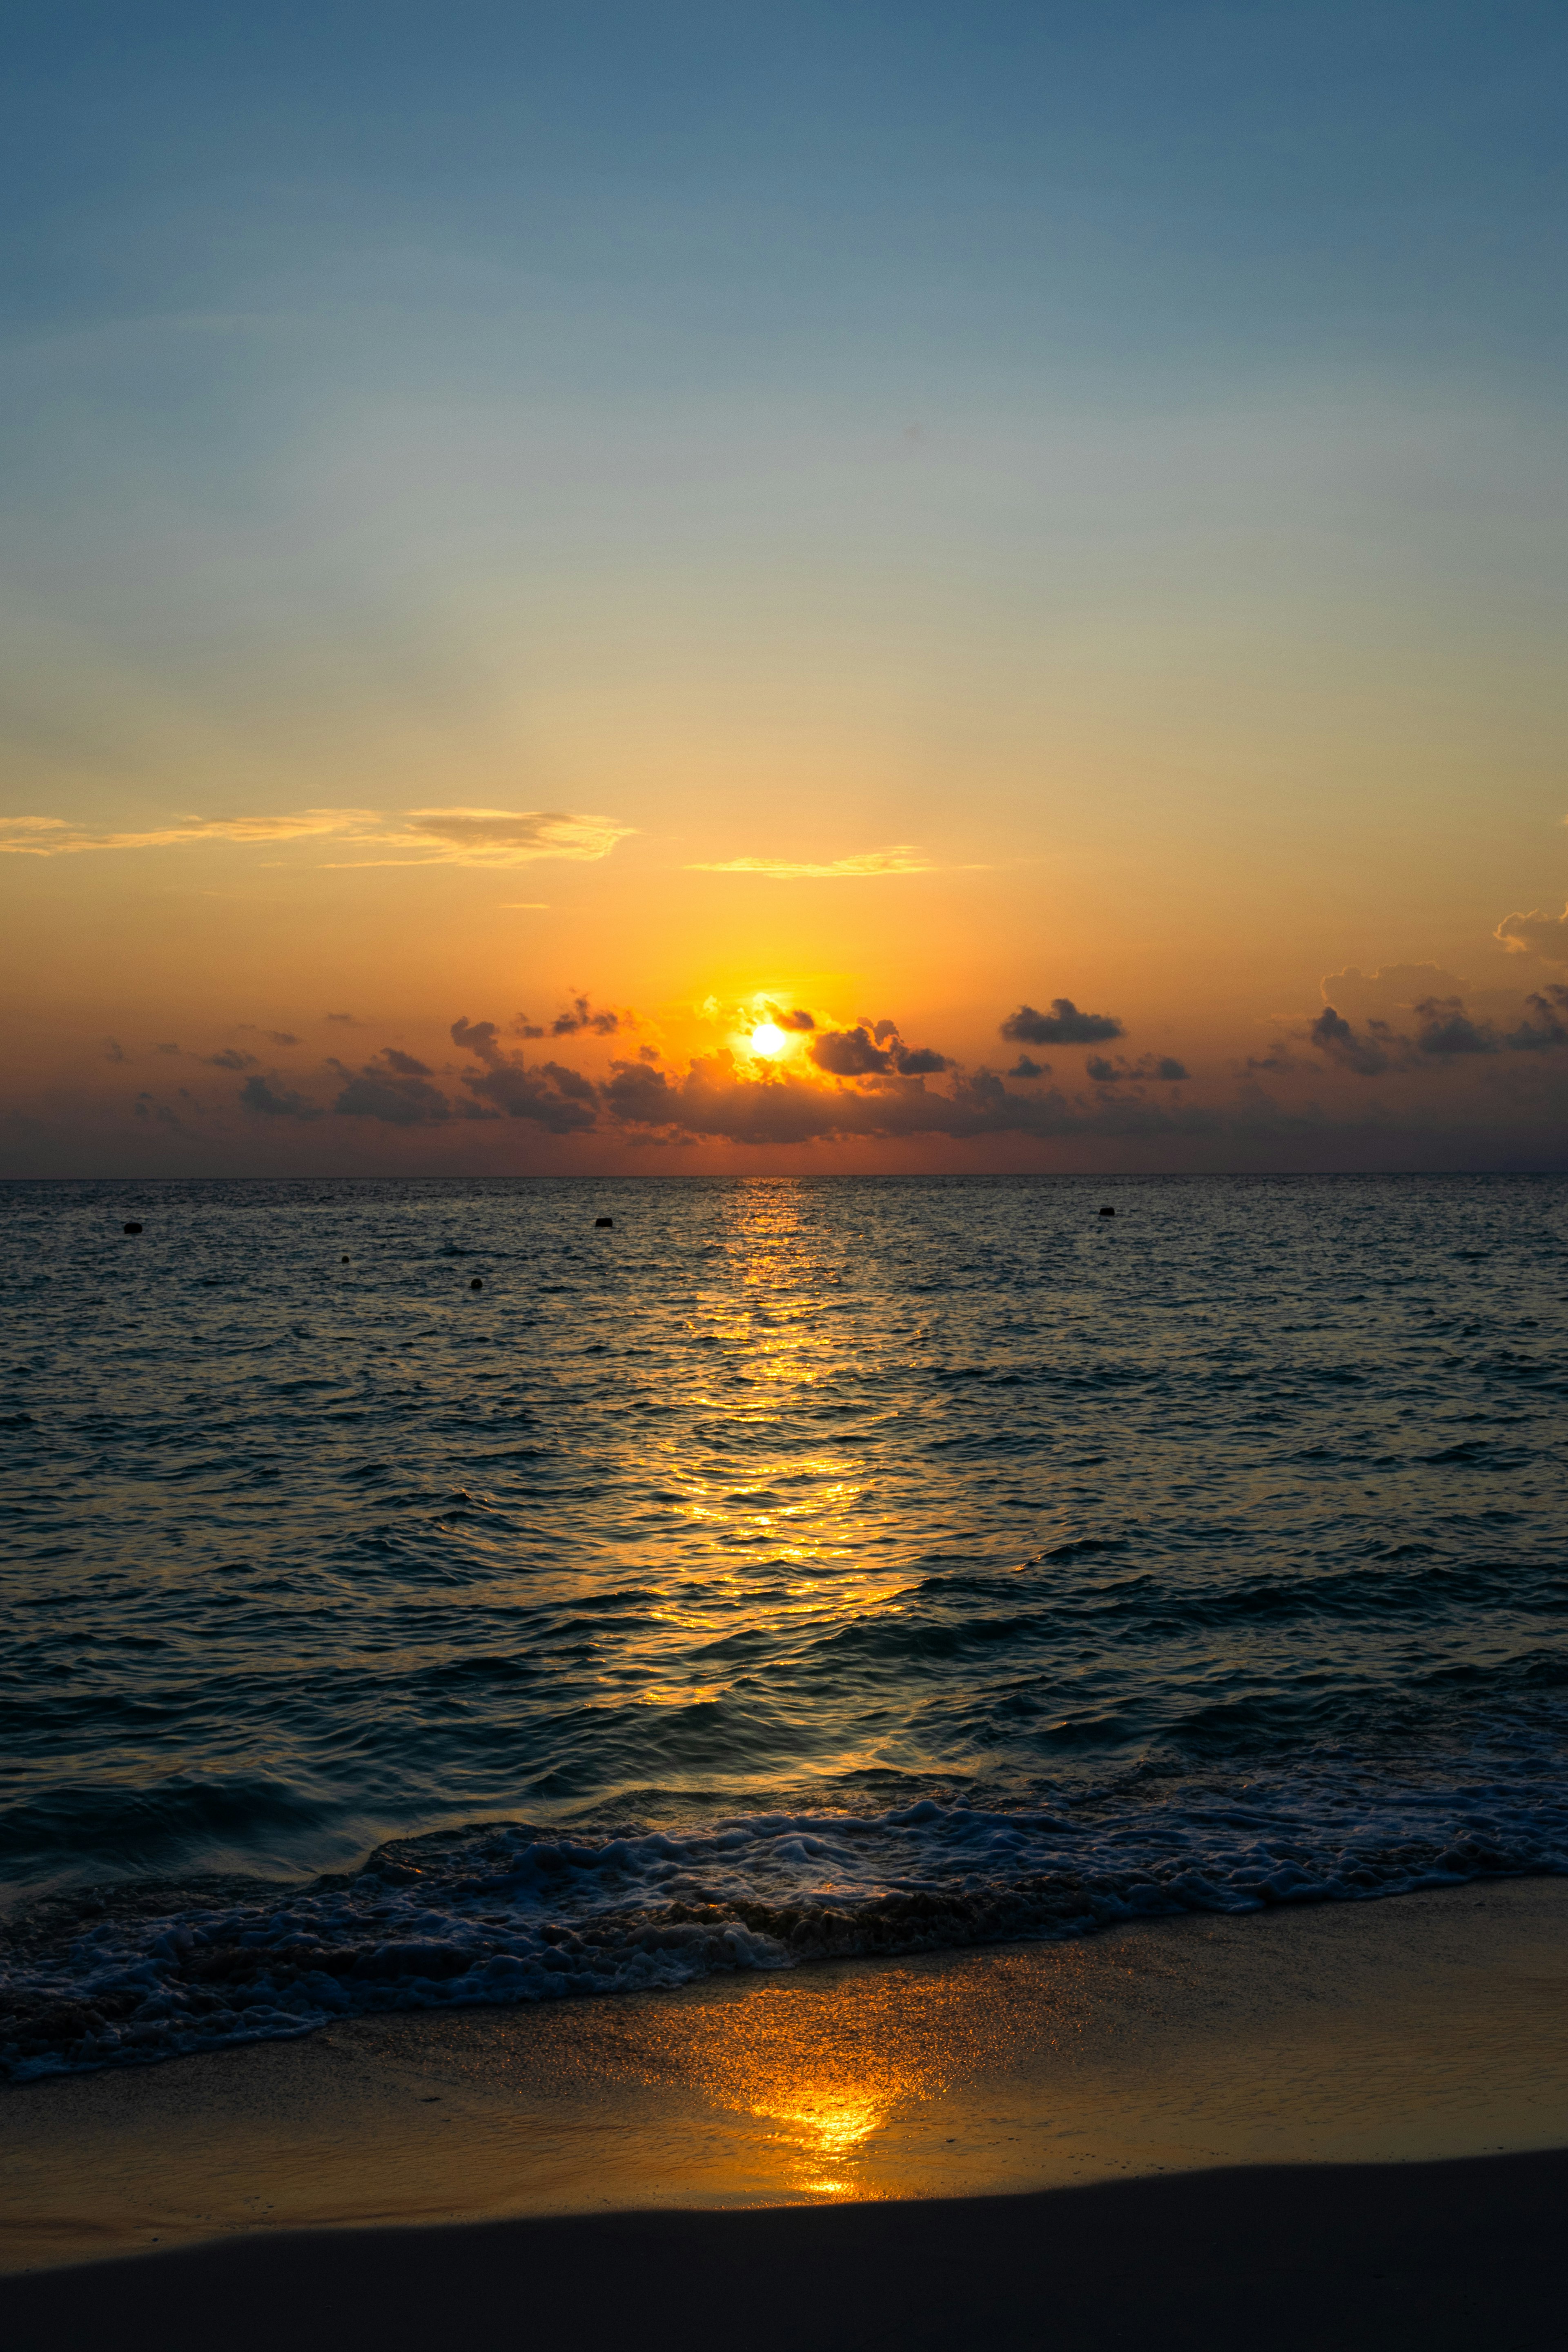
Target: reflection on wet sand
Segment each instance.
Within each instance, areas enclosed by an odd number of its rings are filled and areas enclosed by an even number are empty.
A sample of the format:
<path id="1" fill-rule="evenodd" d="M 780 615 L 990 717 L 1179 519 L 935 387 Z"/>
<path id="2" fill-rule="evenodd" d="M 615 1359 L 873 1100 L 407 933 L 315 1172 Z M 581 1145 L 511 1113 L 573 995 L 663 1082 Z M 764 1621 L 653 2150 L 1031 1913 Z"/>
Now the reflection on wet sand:
<path id="1" fill-rule="evenodd" d="M 1539 1880 L 1379 1904 L 1140 1927 L 1075 1944 L 816 1967 L 772 1979 L 712 1979 L 665 1995 L 344 2022 L 307 2040 L 230 2051 L 185 2064 L 31 2084 L 5 2093 L 0 2166 L 0 2266 L 71 2259 L 248 2229 L 647 2207 L 848 2201 L 1019 2189 L 1232 2162 L 1418 2158 L 1559 2144 L 1568 2081 L 1568 2018 L 1562 1958 L 1568 1882 Z"/>

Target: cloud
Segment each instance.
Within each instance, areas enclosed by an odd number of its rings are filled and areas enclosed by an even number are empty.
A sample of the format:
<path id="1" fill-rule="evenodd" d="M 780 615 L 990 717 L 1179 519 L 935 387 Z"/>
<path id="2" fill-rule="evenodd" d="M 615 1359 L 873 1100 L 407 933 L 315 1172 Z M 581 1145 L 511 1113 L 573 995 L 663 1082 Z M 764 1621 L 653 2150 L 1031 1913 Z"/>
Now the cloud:
<path id="1" fill-rule="evenodd" d="M 731 1053 L 699 1058 L 680 1080 L 632 1062 L 617 1062 L 601 1092 L 605 1110 L 616 1123 L 691 1139 L 721 1138 L 742 1144 L 781 1145 L 844 1137 L 889 1139 L 938 1134 L 961 1139 L 1004 1133 L 1047 1138 L 1093 1135 L 1123 1137 L 1224 1131 L 1226 1116 L 1202 1108 L 1174 1110 L 1135 1097 L 1100 1097 L 1089 1105 L 1068 1099 L 1058 1090 L 1018 1096 L 989 1070 L 953 1076 L 946 1092 L 932 1091 L 921 1079 L 887 1075 L 876 1088 L 825 1088 L 793 1074 L 739 1075 Z M 1249 1110 L 1279 1125 L 1282 1113 Z"/>
<path id="2" fill-rule="evenodd" d="M 153 1050 L 163 1055 L 178 1055 L 181 1050 L 177 1042 L 157 1043 Z"/>
<path id="3" fill-rule="evenodd" d="M 910 1076 L 942 1072 L 951 1067 L 950 1059 L 931 1047 L 910 1048 L 900 1043 L 893 1049 L 895 1066 L 900 1074 Z"/>
<path id="4" fill-rule="evenodd" d="M 1265 1072 L 1280 1076 L 1290 1074 L 1308 1066 L 1283 1044 L 1277 1044 L 1266 1056 L 1247 1058 L 1244 1066 L 1249 1071 Z"/>
<path id="5" fill-rule="evenodd" d="M 889 1073 L 893 1066 L 891 1052 L 875 1043 L 864 1025 L 846 1031 L 827 1031 L 815 1037 L 809 1050 L 810 1059 L 821 1069 L 835 1076 L 850 1076 Z"/>
<path id="6" fill-rule="evenodd" d="M 323 1018 L 329 1023 L 342 1025 L 357 1026 L 363 1025 L 349 1012 L 328 1012 Z"/>
<path id="7" fill-rule="evenodd" d="M 578 995 L 568 1009 L 558 1014 L 551 1024 L 551 1034 L 564 1035 L 584 1031 L 602 1035 L 614 1034 L 621 1025 L 621 1016 L 612 1010 L 594 1011 L 587 996 Z M 524 1031 L 524 1034 L 540 1034 L 538 1031 Z"/>
<path id="8" fill-rule="evenodd" d="M 757 875 L 779 880 L 872 878 L 929 872 L 938 870 L 912 845 L 904 845 L 824 862 L 808 862 L 761 857 L 742 857 L 722 862 L 689 865 L 688 871 Z"/>
<path id="9" fill-rule="evenodd" d="M 384 845 L 421 854 L 392 859 L 357 860 L 353 864 L 457 864 L 484 867 L 510 867 L 546 858 L 594 863 L 603 858 L 635 830 L 602 814 L 453 808 L 406 812 L 403 829 L 378 836 Z"/>
<path id="10" fill-rule="evenodd" d="M 431 1083 L 423 1065 L 416 1064 L 405 1073 L 397 1066 L 411 1059 L 385 1048 L 379 1061 L 373 1061 L 344 1086 L 331 1108 L 336 1115 L 368 1118 L 399 1127 L 440 1124 L 453 1118 L 453 1108 L 446 1095 Z"/>
<path id="11" fill-rule="evenodd" d="M 1395 1035 L 1384 1022 L 1369 1022 L 1365 1034 L 1358 1034 L 1352 1024 L 1331 1005 L 1307 1029 L 1307 1041 L 1335 1065 L 1357 1076 L 1371 1076 L 1408 1063 L 1409 1041 Z"/>
<path id="12" fill-rule="evenodd" d="M 257 1076 L 249 1078 L 240 1091 L 239 1099 L 242 1108 L 261 1116 L 311 1121 L 324 1115 L 321 1108 L 292 1089 L 277 1087 L 266 1077 Z"/>
<path id="13" fill-rule="evenodd" d="M 160 1102 L 150 1093 L 144 1090 L 136 1097 L 132 1108 L 137 1118 L 156 1122 L 177 1131 L 185 1132 L 185 1124 L 169 1105 Z"/>
<path id="14" fill-rule="evenodd" d="M 1461 999 L 1457 996 L 1446 999 L 1426 999 L 1415 1008 L 1420 1022 L 1415 1043 L 1418 1051 L 1427 1055 L 1450 1056 L 1496 1053 L 1500 1044 L 1489 1024 L 1477 1024 L 1466 1014 Z"/>
<path id="15" fill-rule="evenodd" d="M 1533 1018 L 1528 1018 L 1504 1038 L 1503 1044 L 1509 1050 L 1522 1051 L 1555 1050 L 1568 1045 L 1568 1026 L 1562 1016 L 1568 1008 L 1568 986 L 1551 984 L 1543 992 L 1531 994 L 1526 1001 Z"/>
<path id="16" fill-rule="evenodd" d="M 487 1020 L 473 1024 L 461 1016 L 451 1024 L 449 1034 L 459 1049 L 488 1062 L 500 1064 L 505 1057 L 505 1052 L 500 1043 L 500 1034 L 496 1023 Z M 526 1034 L 540 1034 L 543 1033 L 535 1031 Z"/>
<path id="17" fill-rule="evenodd" d="M 1501 1034 L 1490 1022 L 1475 1020 L 1467 1012 L 1461 996 L 1425 997 L 1412 1007 L 1416 1022 L 1414 1036 L 1396 1031 L 1387 1023 L 1372 1020 L 1360 1034 L 1331 1006 L 1306 1032 L 1310 1043 L 1342 1068 L 1361 1076 L 1375 1076 L 1390 1071 L 1407 1071 L 1425 1063 L 1433 1069 L 1508 1051 L 1538 1053 L 1568 1048 L 1568 986 L 1554 983 L 1527 998 L 1525 1016 L 1513 1030 Z"/>
<path id="18" fill-rule="evenodd" d="M 1006 1076 L 1010 1077 L 1027 1079 L 1036 1079 L 1050 1074 L 1052 1065 L 1037 1062 L 1026 1054 L 1007 1071 Z"/>
<path id="19" fill-rule="evenodd" d="M 105 1058 L 114 1064 L 124 1064 L 128 1058 L 119 1041 L 111 1036 L 104 1039 L 104 1049 Z"/>
<path id="20" fill-rule="evenodd" d="M 799 1007 L 785 1011 L 772 1003 L 766 1006 L 767 1016 L 774 1025 L 786 1032 L 805 1033 L 814 1032 L 816 1025 L 815 1018 L 810 1012 Z"/>
<path id="21" fill-rule="evenodd" d="M 269 845 L 294 840 L 332 840 L 403 853 L 397 856 L 331 861 L 334 866 L 451 864 L 509 868 L 546 857 L 586 862 L 601 859 L 634 830 L 601 814 L 457 807 L 414 810 L 396 815 L 363 808 L 319 808 L 259 817 L 209 818 L 193 814 L 142 831 L 106 832 L 52 817 L 24 815 L 0 819 L 0 852 L 38 856 L 220 843 L 234 845 Z"/>
<path id="22" fill-rule="evenodd" d="M 1468 992 L 1468 982 L 1434 963 L 1385 965 L 1369 976 L 1354 967 L 1324 977 L 1321 983 L 1321 1001 L 1350 1019 L 1387 1016 L 1410 1011 L 1426 1000 L 1447 996 L 1464 997 Z"/>
<path id="23" fill-rule="evenodd" d="M 460 1016 L 449 1029 L 455 1045 L 482 1064 L 480 1070 L 464 1073 L 463 1083 L 482 1108 L 510 1118 L 531 1119 L 558 1136 L 578 1131 L 596 1125 L 598 1089 L 578 1072 L 553 1062 L 529 1066 L 501 1045 L 497 1024 L 489 1020 L 473 1023 Z"/>
<path id="24" fill-rule="evenodd" d="M 1054 1000 L 1050 1014 L 1041 1013 L 1026 1003 L 1000 1025 L 1000 1034 L 1013 1043 L 1067 1045 L 1099 1043 L 1124 1034 L 1123 1023 L 1114 1016 L 1079 1012 L 1072 1001 L 1064 997 Z"/>
<path id="25" fill-rule="evenodd" d="M 433 1074 L 428 1066 L 402 1051 L 391 1046 L 383 1048 L 379 1059 L 385 1068 L 398 1075 L 408 1077 L 430 1077 Z"/>
<path id="26" fill-rule="evenodd" d="M 300 1041 L 298 1036 L 289 1033 L 268 1031 L 265 1033 L 271 1043 L 279 1047 L 292 1047 L 298 1045 Z"/>
<path id="27" fill-rule="evenodd" d="M 237 1072 L 258 1067 L 258 1058 L 236 1047 L 231 1047 L 213 1055 L 202 1057 L 208 1066 Z"/>
<path id="28" fill-rule="evenodd" d="M 1532 954 L 1551 962 L 1568 963 L 1568 907 L 1561 916 L 1552 916 L 1541 909 L 1510 914 L 1497 926 L 1493 935 L 1511 952 Z"/>
<path id="29" fill-rule="evenodd" d="M 1184 1066 L 1176 1058 L 1145 1054 L 1135 1065 L 1120 1056 L 1114 1064 L 1100 1056 L 1091 1056 L 1085 1064 L 1087 1076 L 1098 1084 L 1140 1083 L 1146 1081 L 1175 1082 L 1187 1079 L 1191 1075 Z"/>
<path id="30" fill-rule="evenodd" d="M 380 824 L 376 812 L 353 809 L 313 809 L 269 817 L 212 819 L 194 815 L 178 818 L 173 824 L 142 831 L 108 832 L 76 824 L 63 819 L 26 815 L 0 819 L 0 852 L 47 856 L 92 851 L 150 848 L 209 842 L 265 845 L 289 839 L 340 835 Z"/>

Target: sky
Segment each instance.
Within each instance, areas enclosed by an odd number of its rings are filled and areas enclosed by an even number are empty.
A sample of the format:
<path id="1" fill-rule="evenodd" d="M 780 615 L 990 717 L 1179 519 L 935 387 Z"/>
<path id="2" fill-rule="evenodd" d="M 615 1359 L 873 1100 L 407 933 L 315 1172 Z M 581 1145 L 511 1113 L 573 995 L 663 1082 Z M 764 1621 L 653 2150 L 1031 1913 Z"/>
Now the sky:
<path id="1" fill-rule="evenodd" d="M 0 135 L 0 1174 L 61 1176 L 1559 1169 L 1568 1162 L 1568 492 L 1566 16 L 1559 5 L 1065 0 L 668 5 L 13 1 Z"/>

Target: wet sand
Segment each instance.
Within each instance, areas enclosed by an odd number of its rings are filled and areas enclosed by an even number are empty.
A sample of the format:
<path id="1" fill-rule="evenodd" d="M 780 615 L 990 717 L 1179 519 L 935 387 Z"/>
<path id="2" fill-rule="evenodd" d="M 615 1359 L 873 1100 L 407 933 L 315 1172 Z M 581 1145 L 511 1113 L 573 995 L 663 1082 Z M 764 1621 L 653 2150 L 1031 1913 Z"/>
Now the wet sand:
<path id="1" fill-rule="evenodd" d="M 1568 2116 L 1568 1882 L 1535 1880 L 1353 1906 L 1152 1924 L 1078 1943 L 819 1968 L 552 2009 L 387 2018 L 153 2069 L 22 2085 L 1 2097 L 0 2329 L 9 2345 L 184 2344 L 218 2332 L 226 2342 L 405 2346 L 478 2322 L 504 2341 L 558 2326 L 590 2343 L 702 2341 L 735 2331 L 760 2341 L 1117 2342 L 1154 2323 L 1167 2343 L 1343 2344 L 1553 2343 Z"/>

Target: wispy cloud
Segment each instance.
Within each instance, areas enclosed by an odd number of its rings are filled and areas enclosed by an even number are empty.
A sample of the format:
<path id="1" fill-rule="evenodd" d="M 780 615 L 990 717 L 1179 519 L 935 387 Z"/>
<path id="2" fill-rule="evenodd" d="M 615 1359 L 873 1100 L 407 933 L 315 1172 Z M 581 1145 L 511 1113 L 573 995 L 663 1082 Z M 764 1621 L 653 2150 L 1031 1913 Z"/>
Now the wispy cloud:
<path id="1" fill-rule="evenodd" d="M 395 814 L 357 808 L 309 809 L 270 816 L 216 818 L 190 815 L 146 831 L 102 831 L 58 818 L 28 814 L 0 819 L 0 853 L 46 857 L 87 852 L 151 849 L 209 843 L 252 845 L 315 839 L 397 854 L 326 860 L 329 870 L 363 866 L 458 865 L 496 868 L 515 867 L 544 857 L 591 862 L 604 857 L 634 829 L 600 814 L 456 807 L 416 810 Z"/>
<path id="2" fill-rule="evenodd" d="M 690 871 L 756 875 L 780 880 L 869 878 L 937 871 L 932 862 L 912 845 L 903 845 L 824 862 L 795 861 L 782 858 L 743 857 L 720 862 L 700 862 L 686 868 Z"/>

